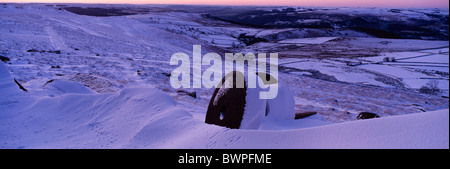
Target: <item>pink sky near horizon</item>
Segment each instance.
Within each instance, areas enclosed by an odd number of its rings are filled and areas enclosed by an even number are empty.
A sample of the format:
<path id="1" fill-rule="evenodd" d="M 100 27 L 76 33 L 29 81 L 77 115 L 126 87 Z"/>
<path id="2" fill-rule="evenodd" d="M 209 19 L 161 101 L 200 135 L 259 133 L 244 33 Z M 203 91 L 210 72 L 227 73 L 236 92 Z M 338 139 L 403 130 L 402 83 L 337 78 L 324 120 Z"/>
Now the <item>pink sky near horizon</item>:
<path id="1" fill-rule="evenodd" d="M 313 6 L 336 7 L 384 7 L 407 8 L 449 8 L 449 0 L 214 0 L 146 0 L 130 0 L 126 1 L 122 0 L 0 0 L 0 2 L 11 2 L 24 3 L 28 2 L 51 3 L 98 3 L 121 4 L 185 4 L 208 5 L 262 5 L 285 6 Z"/>

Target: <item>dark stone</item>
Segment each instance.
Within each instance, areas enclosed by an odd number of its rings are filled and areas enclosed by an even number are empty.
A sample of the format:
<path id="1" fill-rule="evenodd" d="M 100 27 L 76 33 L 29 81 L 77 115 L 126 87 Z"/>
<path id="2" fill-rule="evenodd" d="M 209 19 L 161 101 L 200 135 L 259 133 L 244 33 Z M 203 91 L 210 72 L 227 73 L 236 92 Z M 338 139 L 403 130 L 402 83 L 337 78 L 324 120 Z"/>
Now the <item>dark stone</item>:
<path id="1" fill-rule="evenodd" d="M 14 81 L 14 82 L 18 85 L 20 89 L 26 92 L 28 92 L 28 90 L 23 87 L 15 78 Z"/>
<path id="2" fill-rule="evenodd" d="M 4 62 L 10 61 L 10 58 L 4 56 L 0 56 L 0 60 Z"/>
<path id="3" fill-rule="evenodd" d="M 312 115 L 314 115 L 318 113 L 316 112 L 303 112 L 301 113 L 297 113 L 295 114 L 295 118 L 293 119 L 300 119 L 308 117 Z"/>
<path id="4" fill-rule="evenodd" d="M 380 116 L 374 113 L 366 112 L 362 112 L 355 118 L 358 120 L 364 119 L 379 118 Z"/>
<path id="5" fill-rule="evenodd" d="M 169 73 L 163 72 L 162 74 L 168 77 L 172 76 L 171 75 L 171 73 Z"/>
<path id="6" fill-rule="evenodd" d="M 222 79 L 221 84 L 222 84 L 221 88 L 216 88 L 210 101 L 206 114 L 205 123 L 218 125 L 233 129 L 239 129 L 245 109 L 246 99 L 246 94 L 247 88 L 244 80 L 244 88 L 237 88 L 236 77 L 245 77 L 241 72 L 234 71 L 229 73 Z M 229 78 L 233 77 L 233 84 L 232 88 L 226 88 L 224 83 Z"/>
<path id="7" fill-rule="evenodd" d="M 266 42 L 267 40 L 262 38 L 256 37 L 252 35 L 247 35 L 244 33 L 243 33 L 239 35 L 238 40 L 241 42 L 245 43 L 247 46 L 250 45 L 261 42 Z"/>
<path id="8" fill-rule="evenodd" d="M 177 93 L 183 93 L 194 98 L 197 98 L 196 93 L 197 92 L 190 92 L 182 90 L 178 90 Z"/>
<path id="9" fill-rule="evenodd" d="M 27 52 L 41 52 L 39 50 L 33 49 L 29 49 L 31 50 L 27 50 Z"/>
<path id="10" fill-rule="evenodd" d="M 61 51 L 57 50 L 55 51 L 48 51 L 48 53 L 50 53 L 61 54 Z"/>
<path id="11" fill-rule="evenodd" d="M 52 81 L 56 81 L 53 79 L 48 81 L 43 85 L 42 89 L 43 88 L 48 84 L 54 82 Z"/>

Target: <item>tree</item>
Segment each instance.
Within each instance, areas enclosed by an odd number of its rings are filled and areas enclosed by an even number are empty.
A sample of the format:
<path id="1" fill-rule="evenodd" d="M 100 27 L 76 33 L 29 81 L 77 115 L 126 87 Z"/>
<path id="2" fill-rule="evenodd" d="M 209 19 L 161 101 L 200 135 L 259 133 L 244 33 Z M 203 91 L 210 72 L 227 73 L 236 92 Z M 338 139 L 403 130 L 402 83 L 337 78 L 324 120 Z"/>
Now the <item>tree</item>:
<path id="1" fill-rule="evenodd" d="M 441 91 L 438 86 L 439 84 L 440 83 L 436 80 L 432 80 L 430 81 L 419 89 L 419 92 L 425 94 L 435 95 L 439 95 L 441 92 Z"/>

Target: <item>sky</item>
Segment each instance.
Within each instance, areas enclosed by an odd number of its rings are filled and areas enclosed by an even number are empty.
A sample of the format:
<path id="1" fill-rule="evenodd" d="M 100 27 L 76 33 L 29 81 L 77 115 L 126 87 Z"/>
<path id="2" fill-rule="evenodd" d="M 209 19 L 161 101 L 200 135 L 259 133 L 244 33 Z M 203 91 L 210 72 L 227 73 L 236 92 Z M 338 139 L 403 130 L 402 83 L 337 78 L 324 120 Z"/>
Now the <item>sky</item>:
<path id="1" fill-rule="evenodd" d="M 0 0 L 0 2 L 17 2 L 21 3 L 30 2 L 36 2 L 53 3 L 57 2 L 62 3 L 109 3 L 114 4 L 118 3 L 139 4 L 185 4 L 208 5 L 264 5 L 287 6 L 313 6 L 336 7 L 376 7 L 399 8 L 449 8 L 449 0 Z"/>

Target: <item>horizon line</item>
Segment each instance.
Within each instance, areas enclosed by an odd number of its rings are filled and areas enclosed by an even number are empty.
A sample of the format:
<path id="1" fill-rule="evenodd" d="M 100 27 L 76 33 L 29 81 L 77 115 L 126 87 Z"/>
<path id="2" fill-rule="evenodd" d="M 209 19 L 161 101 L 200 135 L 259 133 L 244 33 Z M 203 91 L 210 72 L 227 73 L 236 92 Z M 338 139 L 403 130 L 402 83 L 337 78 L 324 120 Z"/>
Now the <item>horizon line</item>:
<path id="1" fill-rule="evenodd" d="M 374 6 L 369 5 L 365 6 L 355 6 L 343 5 L 339 6 L 335 5 L 295 5 L 283 4 L 279 5 L 265 4 L 261 5 L 251 4 L 218 4 L 196 3 L 153 3 L 155 2 L 149 3 L 137 3 L 123 2 L 125 3 L 117 2 L 50 2 L 28 1 L 16 2 L 8 1 L 4 1 L 0 0 L 0 3 L 21 4 L 87 4 L 110 5 L 174 5 L 197 6 L 232 6 L 236 7 L 240 6 L 257 7 L 304 7 L 339 8 L 389 8 L 412 9 L 433 9 L 431 8 L 438 9 L 449 9 L 449 6 L 441 7 L 406 7 L 384 6 L 380 6 L 372 5 Z"/>

